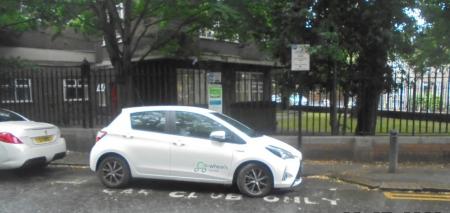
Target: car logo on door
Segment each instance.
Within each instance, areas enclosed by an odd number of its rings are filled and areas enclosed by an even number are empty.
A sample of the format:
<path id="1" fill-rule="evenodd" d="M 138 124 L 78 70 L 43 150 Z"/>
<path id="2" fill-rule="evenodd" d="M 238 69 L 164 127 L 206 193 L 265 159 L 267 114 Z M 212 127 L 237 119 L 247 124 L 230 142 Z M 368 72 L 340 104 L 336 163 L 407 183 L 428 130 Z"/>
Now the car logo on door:
<path id="1" fill-rule="evenodd" d="M 207 167 L 206 169 L 207 165 L 206 164 L 200 161 L 200 163 L 199 161 L 196 165 L 196 168 L 194 168 L 194 172 L 200 172 L 205 173 L 207 171 Z"/>

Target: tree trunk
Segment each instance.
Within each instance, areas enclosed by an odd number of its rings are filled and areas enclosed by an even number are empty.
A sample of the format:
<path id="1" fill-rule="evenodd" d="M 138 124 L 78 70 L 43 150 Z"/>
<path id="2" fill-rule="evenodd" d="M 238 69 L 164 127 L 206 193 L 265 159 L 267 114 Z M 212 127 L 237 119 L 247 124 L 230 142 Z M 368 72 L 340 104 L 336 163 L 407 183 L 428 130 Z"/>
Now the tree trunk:
<path id="1" fill-rule="evenodd" d="M 379 96 L 380 94 L 378 89 L 372 86 L 368 85 L 361 88 L 361 91 L 358 92 L 358 101 L 357 118 L 356 135 L 374 135 L 375 133 L 376 118 L 377 112 L 377 108 L 379 100 Z"/>
<path id="2" fill-rule="evenodd" d="M 344 106 L 343 121 L 342 130 L 341 130 L 343 135 L 346 135 L 347 125 L 348 108 L 349 96 L 347 93 L 344 93 Z"/>
<path id="3" fill-rule="evenodd" d="M 116 81 L 118 93 L 118 104 L 119 110 L 123 108 L 135 106 L 134 99 L 133 73 L 132 70 L 133 70 L 132 63 L 130 62 L 125 61 L 121 63 L 117 63 L 114 67 L 117 69 L 116 76 Z"/>
<path id="4" fill-rule="evenodd" d="M 282 101 L 282 108 L 283 110 L 287 110 L 289 108 L 290 102 L 289 97 L 283 96 L 281 97 Z"/>
<path id="5" fill-rule="evenodd" d="M 335 66 L 334 65 L 333 72 L 332 87 L 330 95 L 330 118 L 331 134 L 334 135 L 338 135 L 339 131 L 339 128 L 337 118 L 337 71 Z"/>

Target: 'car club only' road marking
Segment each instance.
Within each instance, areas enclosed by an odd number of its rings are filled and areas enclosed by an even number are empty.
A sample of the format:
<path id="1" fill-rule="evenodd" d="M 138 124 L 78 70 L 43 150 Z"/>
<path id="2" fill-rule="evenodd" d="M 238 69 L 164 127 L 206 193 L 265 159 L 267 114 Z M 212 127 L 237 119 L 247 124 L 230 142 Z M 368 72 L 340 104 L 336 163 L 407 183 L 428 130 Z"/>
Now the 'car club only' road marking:
<path id="1" fill-rule="evenodd" d="M 413 200 L 432 201 L 443 201 L 450 202 L 450 194 L 439 194 L 411 193 L 390 192 L 384 192 L 384 196 L 389 199 L 398 200 Z"/>
<path id="2" fill-rule="evenodd" d="M 339 198 L 334 199 L 322 197 L 318 198 L 305 197 L 299 196 L 278 196 L 270 195 L 260 198 L 264 201 L 268 203 L 274 203 L 297 204 L 316 205 L 324 203 L 329 205 L 334 206 L 338 205 Z M 245 197 L 240 194 L 228 193 L 211 193 L 206 195 L 202 193 L 182 191 L 174 191 L 169 193 L 169 197 L 177 199 L 198 199 L 205 196 L 210 199 L 215 200 L 221 199 L 229 201 L 240 201 L 246 199 Z M 114 190 L 104 189 L 102 193 L 108 194 L 110 197 L 116 194 L 121 195 L 131 195 L 135 194 L 147 196 L 150 194 L 145 190 L 136 190 L 130 189 L 118 190 Z"/>

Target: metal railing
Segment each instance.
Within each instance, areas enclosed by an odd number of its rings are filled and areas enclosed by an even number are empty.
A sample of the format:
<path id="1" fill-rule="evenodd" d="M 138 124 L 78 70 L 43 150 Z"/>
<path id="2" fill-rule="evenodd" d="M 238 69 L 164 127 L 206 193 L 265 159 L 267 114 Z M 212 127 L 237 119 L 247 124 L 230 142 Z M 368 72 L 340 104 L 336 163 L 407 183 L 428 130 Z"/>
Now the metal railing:
<path id="1" fill-rule="evenodd" d="M 380 96 L 377 115 L 376 130 L 376 134 L 387 135 L 391 129 L 397 129 L 401 135 L 449 135 L 450 113 L 450 78 L 448 68 L 442 72 L 434 70 L 421 74 L 415 76 L 412 72 L 400 73 L 395 73 L 393 77 L 396 84 L 393 90 Z M 272 101 L 277 102 L 276 122 L 277 120 L 276 134 L 298 134 L 298 107 L 301 102 L 302 120 L 302 132 L 306 135 L 327 135 L 331 134 L 330 116 L 330 96 L 329 92 L 322 89 L 318 89 L 306 92 L 301 97 L 296 93 L 292 93 L 287 97 L 282 97 L 279 86 L 273 83 L 272 92 Z M 339 128 L 339 134 L 343 135 L 350 134 L 354 134 L 357 123 L 356 118 L 356 114 L 357 106 L 356 97 L 348 97 L 348 102 L 344 105 L 345 99 L 344 92 L 338 88 L 337 97 L 337 113 Z"/>
<path id="2" fill-rule="evenodd" d="M 70 67 L 45 67 L 41 66 L 24 69 L 10 69 L 0 68 L 0 107 L 12 110 L 24 115 L 32 120 L 52 123 L 64 127 L 87 127 L 100 126 L 110 121 L 114 113 L 114 106 L 112 102 L 114 91 L 112 84 L 112 73 L 110 69 L 98 69 L 87 71 L 88 75 L 84 75 L 80 66 Z"/>

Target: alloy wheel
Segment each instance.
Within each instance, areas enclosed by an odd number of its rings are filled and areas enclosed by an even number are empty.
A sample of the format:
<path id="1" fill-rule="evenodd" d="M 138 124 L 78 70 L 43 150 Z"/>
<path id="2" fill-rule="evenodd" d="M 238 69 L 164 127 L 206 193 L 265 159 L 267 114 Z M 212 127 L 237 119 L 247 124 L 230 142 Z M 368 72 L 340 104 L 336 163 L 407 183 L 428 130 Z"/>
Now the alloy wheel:
<path id="1" fill-rule="evenodd" d="M 271 191 L 273 187 L 273 179 L 271 174 L 269 170 L 265 167 L 261 165 L 250 163 L 252 164 L 245 165 L 240 171 L 237 178 L 237 185 L 240 191 L 245 194 L 251 197 L 259 197 L 267 195 Z"/>
<path id="2" fill-rule="evenodd" d="M 127 184 L 130 178 L 129 168 L 126 162 L 121 158 L 113 156 L 114 157 L 108 157 L 103 160 L 100 165 L 98 172 L 98 174 L 103 184 L 108 187 L 115 188 L 121 187 Z"/>

